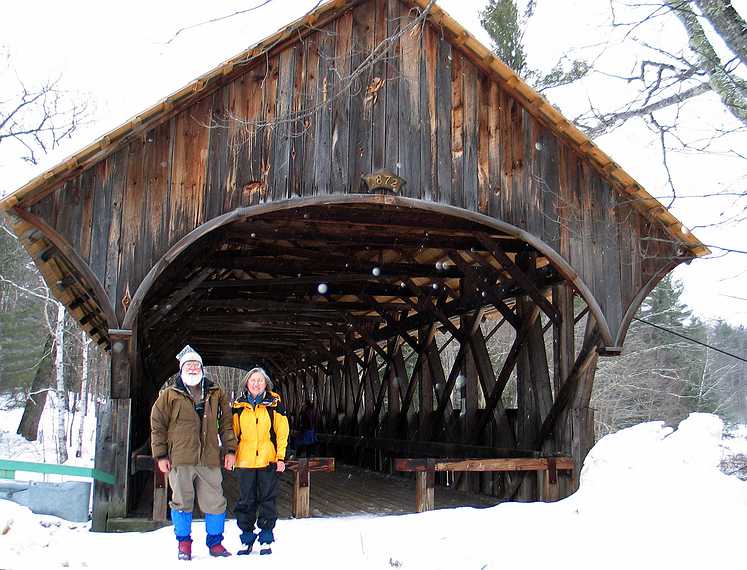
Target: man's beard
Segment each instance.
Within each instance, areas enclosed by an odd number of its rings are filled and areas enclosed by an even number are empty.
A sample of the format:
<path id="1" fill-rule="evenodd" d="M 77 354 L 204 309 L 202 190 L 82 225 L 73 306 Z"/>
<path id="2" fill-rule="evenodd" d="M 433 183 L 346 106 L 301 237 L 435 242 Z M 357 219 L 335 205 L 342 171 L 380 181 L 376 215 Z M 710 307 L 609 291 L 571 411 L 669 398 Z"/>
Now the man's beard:
<path id="1" fill-rule="evenodd" d="M 201 382 L 202 378 L 202 373 L 191 374 L 184 372 L 182 375 L 182 380 L 186 386 L 196 386 Z"/>

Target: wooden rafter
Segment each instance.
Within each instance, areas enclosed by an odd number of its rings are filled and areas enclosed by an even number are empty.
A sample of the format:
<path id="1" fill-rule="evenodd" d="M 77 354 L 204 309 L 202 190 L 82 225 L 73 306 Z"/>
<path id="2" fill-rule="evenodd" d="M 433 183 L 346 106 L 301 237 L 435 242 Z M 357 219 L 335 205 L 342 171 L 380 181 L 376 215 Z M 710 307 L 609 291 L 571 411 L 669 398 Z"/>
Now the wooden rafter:
<path id="1" fill-rule="evenodd" d="M 504 270 L 511 275 L 514 280 L 518 283 L 550 319 L 553 323 L 560 323 L 560 318 L 556 309 L 552 305 L 538 289 L 535 281 L 528 277 L 490 237 L 486 234 L 482 232 L 477 232 L 476 237 L 501 265 Z"/>

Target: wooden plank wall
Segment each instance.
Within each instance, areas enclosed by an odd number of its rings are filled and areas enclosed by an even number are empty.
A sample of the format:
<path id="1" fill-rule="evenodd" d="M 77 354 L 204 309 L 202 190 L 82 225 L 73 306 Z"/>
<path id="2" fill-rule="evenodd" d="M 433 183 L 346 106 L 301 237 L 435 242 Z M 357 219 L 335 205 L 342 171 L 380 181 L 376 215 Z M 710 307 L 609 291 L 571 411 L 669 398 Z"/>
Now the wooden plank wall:
<path id="1" fill-rule="evenodd" d="M 410 29 L 415 14 L 398 0 L 378 0 L 361 4 L 294 43 L 257 60 L 252 68 L 227 76 L 226 83 L 188 108 L 177 110 L 160 125 L 53 191 L 31 209 L 58 230 L 89 263 L 106 289 L 120 319 L 123 315 L 122 297 L 128 290 L 133 295 L 145 275 L 169 247 L 203 222 L 238 207 L 302 196 L 358 193 L 362 175 L 385 167 L 407 180 L 403 195 L 483 213 L 531 232 L 561 254 L 591 288 L 615 335 L 627 307 L 642 285 L 672 258 L 672 247 L 664 231 L 639 215 L 626 196 L 619 195 L 586 161 L 536 119 L 452 43 L 446 31 L 431 25 Z M 371 66 L 361 65 L 385 37 L 402 33 L 401 38 Z"/>

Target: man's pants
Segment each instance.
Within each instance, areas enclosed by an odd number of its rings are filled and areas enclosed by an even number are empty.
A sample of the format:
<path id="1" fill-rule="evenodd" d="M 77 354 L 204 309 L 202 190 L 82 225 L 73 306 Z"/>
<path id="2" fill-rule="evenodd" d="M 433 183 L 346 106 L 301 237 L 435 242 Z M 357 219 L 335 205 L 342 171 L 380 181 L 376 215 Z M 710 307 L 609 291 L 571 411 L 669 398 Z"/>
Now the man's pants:
<path id="1" fill-rule="evenodd" d="M 176 465 L 169 473 L 169 484 L 172 489 L 172 499 L 169 506 L 176 511 L 193 512 L 196 495 L 200 509 L 206 514 L 223 514 L 226 510 L 226 501 L 223 494 L 222 485 L 222 473 L 219 467 L 196 466 L 186 465 Z"/>
<path id="2" fill-rule="evenodd" d="M 239 528 L 242 530 L 242 541 L 246 544 L 250 541 L 245 540 L 254 529 L 256 523 L 260 529 L 268 531 L 274 528 L 277 518 L 276 502 L 278 481 L 277 467 L 275 463 L 271 463 L 265 468 L 252 469 L 242 468 L 235 469 L 239 477 L 240 496 L 234 510 Z"/>

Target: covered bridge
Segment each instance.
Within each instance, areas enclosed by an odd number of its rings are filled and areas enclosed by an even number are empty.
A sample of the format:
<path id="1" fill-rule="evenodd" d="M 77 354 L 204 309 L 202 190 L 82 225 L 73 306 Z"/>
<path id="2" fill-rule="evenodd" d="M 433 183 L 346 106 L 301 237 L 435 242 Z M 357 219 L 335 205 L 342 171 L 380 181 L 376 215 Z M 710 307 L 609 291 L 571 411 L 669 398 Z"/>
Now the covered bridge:
<path id="1" fill-rule="evenodd" d="M 219 66 L 5 198 L 1 206 L 53 292 L 88 333 L 111 353 L 111 400 L 105 416 L 99 419 L 97 468 L 117 474 L 115 487 L 96 485 L 96 517 L 125 516 L 144 489 L 143 474 L 130 473 L 130 452 L 147 442 L 149 410 L 162 384 L 176 371 L 175 353 L 189 342 L 209 364 L 248 368 L 260 364 L 270 370 L 292 413 L 308 398 L 320 409 L 319 431 L 340 450 L 349 444 L 374 451 L 378 468 L 403 455 L 504 457 L 532 453 L 571 455 L 579 466 L 592 442 L 591 389 L 597 356 L 619 354 L 631 319 L 645 296 L 673 267 L 709 252 L 663 206 L 455 21 L 428 0 L 334 0 Z M 486 349 L 484 319 L 513 330 L 513 346 L 499 362 L 492 362 Z M 515 481 L 496 492 L 532 499 L 538 492 L 530 481 Z M 500 397 L 513 371 L 517 377 L 518 410 L 507 409 Z M 574 324 L 582 313 L 588 316 L 581 344 L 574 341 Z M 454 410 L 451 396 L 456 384 L 464 391 L 464 410 Z M 459 350 L 446 367 L 440 350 L 447 341 Z"/>

